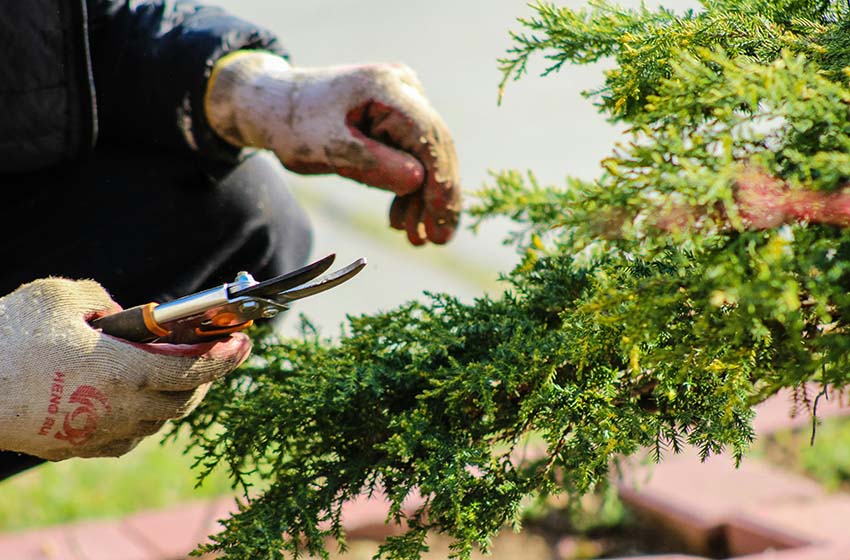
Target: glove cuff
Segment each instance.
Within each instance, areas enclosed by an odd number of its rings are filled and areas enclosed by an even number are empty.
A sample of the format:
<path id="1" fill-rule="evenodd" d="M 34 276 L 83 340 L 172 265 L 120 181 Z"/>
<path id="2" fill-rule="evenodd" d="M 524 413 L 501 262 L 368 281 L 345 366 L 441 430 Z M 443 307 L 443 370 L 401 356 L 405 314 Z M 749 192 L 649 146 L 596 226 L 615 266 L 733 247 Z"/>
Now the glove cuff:
<path id="1" fill-rule="evenodd" d="M 289 63 L 282 57 L 263 51 L 240 50 L 229 54 L 218 60 L 214 66 L 208 83 L 204 101 L 205 112 L 210 126 L 221 138 L 238 147 L 254 147 L 265 148 L 266 141 L 256 132 L 262 128 L 258 125 L 267 118 L 272 110 L 288 110 L 280 106 L 282 100 L 288 99 L 287 92 L 289 82 L 286 78 L 292 73 Z"/>

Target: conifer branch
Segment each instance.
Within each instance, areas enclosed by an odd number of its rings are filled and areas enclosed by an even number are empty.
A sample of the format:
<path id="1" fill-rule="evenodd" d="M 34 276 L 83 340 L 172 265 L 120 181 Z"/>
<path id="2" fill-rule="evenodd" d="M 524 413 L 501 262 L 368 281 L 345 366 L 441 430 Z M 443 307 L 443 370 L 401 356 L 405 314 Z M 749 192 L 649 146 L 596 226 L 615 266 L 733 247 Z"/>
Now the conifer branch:
<path id="1" fill-rule="evenodd" d="M 510 241 L 524 258 L 505 278 L 505 293 L 466 303 L 444 293 L 382 313 L 352 318 L 339 341 L 324 340 L 305 322 L 303 339 L 259 339 L 255 359 L 237 377 L 217 386 L 181 427 L 191 432 L 201 474 L 225 463 L 241 487 L 250 489 L 249 473 L 264 485 L 203 549 L 239 558 L 324 554 L 327 539 L 344 543 L 340 508 L 361 493 L 383 492 L 391 502 L 388 520 L 406 523 L 407 531 L 383 543 L 382 558 L 418 559 L 431 530 L 454 538 L 456 558 L 467 558 L 475 545 L 485 549 L 502 526 L 520 524 L 523 499 L 567 492 L 574 500 L 604 481 L 613 459 L 651 448 L 658 459 L 691 445 L 703 456 L 727 451 L 740 462 L 752 438 L 752 407 L 782 388 L 797 388 L 796 399 L 806 401 L 808 381 L 842 389 L 850 384 L 850 234 L 846 186 L 850 180 L 850 23 L 846 3 L 820 0 L 705 0 L 701 12 L 624 10 L 598 0 L 582 11 L 537 4 L 501 65 L 505 83 L 524 74 L 531 55 L 547 56 L 547 73 L 612 56 L 616 63 L 596 97 L 602 112 L 631 124 L 628 136 L 604 162 L 597 181 L 569 180 L 565 186 L 541 186 L 532 173 L 506 171 L 494 174 L 472 213 L 477 221 L 507 215 L 517 226 Z M 540 454 L 524 457 L 511 453 L 523 441 L 540 441 Z M 421 495 L 427 505 L 407 513 L 402 504 L 411 496 Z"/>

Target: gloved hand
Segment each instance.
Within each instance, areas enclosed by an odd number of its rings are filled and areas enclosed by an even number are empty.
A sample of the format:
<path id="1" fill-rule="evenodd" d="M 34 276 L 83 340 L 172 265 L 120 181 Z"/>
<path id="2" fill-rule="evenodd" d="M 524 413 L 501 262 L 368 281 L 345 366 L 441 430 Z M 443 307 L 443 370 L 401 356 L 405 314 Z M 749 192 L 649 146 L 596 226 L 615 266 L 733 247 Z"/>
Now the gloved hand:
<path id="1" fill-rule="evenodd" d="M 392 191 L 396 194 L 390 212 L 390 223 L 393 228 L 406 230 L 409 241 L 415 245 L 448 242 L 456 228 L 461 205 L 456 156 L 452 139 L 445 124 L 426 99 L 421 85 L 412 71 L 405 66 L 388 64 L 321 68 L 293 68 L 281 57 L 259 51 L 238 51 L 219 59 L 207 85 L 205 111 L 211 126 L 219 136 L 233 145 L 273 150 L 286 168 L 299 173 L 335 173 L 369 185 Z"/>
<path id="2" fill-rule="evenodd" d="M 237 334 L 221 341 L 196 345 L 150 344 L 129 343 L 92 329 L 88 320 L 120 309 L 97 282 L 49 278 L 26 284 L 0 300 L 0 449 L 22 452 L 51 460 L 61 460 L 69 457 L 118 456 L 132 449 L 142 437 L 156 432 L 167 420 L 188 414 L 203 398 L 210 383 L 233 370 L 246 358 L 250 350 L 250 340 L 244 334 Z"/>

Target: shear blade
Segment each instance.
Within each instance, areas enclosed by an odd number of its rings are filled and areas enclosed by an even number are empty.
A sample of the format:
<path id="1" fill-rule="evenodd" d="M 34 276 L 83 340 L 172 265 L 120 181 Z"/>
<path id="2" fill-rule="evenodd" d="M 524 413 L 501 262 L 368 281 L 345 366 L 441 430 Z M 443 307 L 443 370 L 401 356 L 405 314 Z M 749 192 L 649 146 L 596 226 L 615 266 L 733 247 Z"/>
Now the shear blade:
<path id="1" fill-rule="evenodd" d="M 359 258 L 348 265 L 330 274 L 316 279 L 309 283 L 282 291 L 276 295 L 270 297 L 279 303 L 283 304 L 314 295 L 325 291 L 343 283 L 355 276 L 366 266 L 367 262 L 365 258 Z"/>
<path id="2" fill-rule="evenodd" d="M 256 284 L 247 288 L 229 294 L 231 298 L 242 297 L 257 297 L 274 299 L 276 295 L 283 291 L 298 287 L 324 273 L 333 264 L 336 255 L 332 253 L 325 257 L 296 270 Z"/>

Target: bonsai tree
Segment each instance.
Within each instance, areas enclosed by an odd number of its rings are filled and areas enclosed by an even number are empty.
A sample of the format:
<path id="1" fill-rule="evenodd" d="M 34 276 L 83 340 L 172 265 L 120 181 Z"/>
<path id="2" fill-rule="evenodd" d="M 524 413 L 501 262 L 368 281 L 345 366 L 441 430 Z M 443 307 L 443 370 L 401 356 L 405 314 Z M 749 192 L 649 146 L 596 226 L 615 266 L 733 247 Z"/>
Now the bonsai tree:
<path id="1" fill-rule="evenodd" d="M 328 537 L 345 546 L 340 509 L 361 493 L 383 492 L 391 503 L 388 521 L 402 522 L 406 532 L 388 539 L 378 553 L 385 558 L 416 559 L 426 548 L 428 530 L 451 536 L 456 557 L 465 559 L 507 525 L 518 525 L 524 501 L 562 493 L 578 498 L 605 479 L 613 459 L 650 447 L 659 459 L 689 443 L 704 455 L 726 452 L 741 461 L 752 438 L 752 407 L 783 388 L 795 388 L 805 401 L 804 382 L 844 388 L 850 374 L 850 230 L 850 196 L 842 191 L 850 176 L 850 9 L 842 2 L 819 0 L 703 0 L 702 11 L 628 10 L 597 0 L 581 11 L 537 3 L 501 64 L 505 85 L 524 74 L 529 58 L 542 54 L 551 64 L 546 74 L 611 56 L 618 64 L 588 96 L 611 120 L 631 127 L 595 181 L 568 180 L 566 185 L 541 186 L 531 172 L 505 171 L 494 174 L 471 211 L 475 221 L 507 215 L 516 225 L 511 241 L 524 256 L 517 268 L 504 274 L 505 293 L 466 304 L 447 294 L 431 294 L 427 303 L 407 303 L 385 313 L 351 318 L 342 337 L 331 343 L 304 322 L 304 338 L 293 340 L 260 339 L 256 359 L 227 384 L 218 385 L 182 427 L 191 431 L 201 476 L 223 462 L 247 492 L 240 509 L 203 551 L 219 551 L 227 558 L 280 558 L 305 552 L 324 555 Z M 402 503 L 417 494 L 425 504 L 406 514 Z M 251 493 L 249 479 L 263 481 L 263 490 Z"/>

